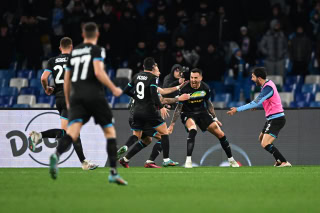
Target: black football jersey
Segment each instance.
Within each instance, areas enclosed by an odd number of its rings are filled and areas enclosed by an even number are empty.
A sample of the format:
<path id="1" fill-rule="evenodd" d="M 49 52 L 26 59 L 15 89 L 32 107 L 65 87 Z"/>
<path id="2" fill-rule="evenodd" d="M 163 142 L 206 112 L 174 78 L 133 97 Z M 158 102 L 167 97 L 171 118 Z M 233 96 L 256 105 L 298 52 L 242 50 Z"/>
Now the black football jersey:
<path id="1" fill-rule="evenodd" d="M 183 113 L 197 114 L 198 113 L 207 112 L 207 106 L 206 101 L 209 100 L 210 96 L 210 90 L 209 86 L 205 83 L 201 81 L 200 87 L 197 89 L 192 88 L 189 82 L 185 87 L 181 88 L 180 94 L 190 94 L 190 99 L 185 101 L 179 103 L 183 103 L 182 112 Z"/>
<path id="2" fill-rule="evenodd" d="M 70 54 L 70 58 L 68 63 L 67 68 L 71 73 L 71 90 L 70 97 L 80 97 L 91 98 L 104 96 L 105 93 L 103 84 L 96 78 L 94 71 L 93 61 L 97 60 L 104 61 L 105 57 L 105 49 L 100 47 L 96 45 L 91 44 L 81 44 L 75 47 Z"/>
<path id="3" fill-rule="evenodd" d="M 48 60 L 48 64 L 46 69 L 44 70 L 51 72 L 53 80 L 55 85 L 54 94 L 58 97 L 63 97 L 64 95 L 63 87 L 64 81 L 64 75 L 65 69 L 69 59 L 70 55 L 68 54 L 60 54 L 59 56 L 55 57 L 52 58 Z"/>
<path id="4" fill-rule="evenodd" d="M 134 90 L 134 111 L 138 111 L 143 112 L 150 114 L 154 114 L 156 110 L 157 110 L 159 106 L 156 106 L 154 99 L 151 95 L 151 87 L 158 87 L 158 81 L 159 81 L 158 77 L 148 72 L 140 72 L 135 75 L 129 84 L 129 86 L 133 88 Z"/>

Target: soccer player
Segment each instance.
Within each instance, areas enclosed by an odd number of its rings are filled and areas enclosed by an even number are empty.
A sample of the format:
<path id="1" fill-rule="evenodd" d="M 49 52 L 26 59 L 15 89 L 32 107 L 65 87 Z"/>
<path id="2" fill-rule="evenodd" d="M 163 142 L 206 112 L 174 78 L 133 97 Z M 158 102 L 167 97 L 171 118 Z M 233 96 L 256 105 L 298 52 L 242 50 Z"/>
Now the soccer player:
<path id="1" fill-rule="evenodd" d="M 262 87 L 261 93 L 259 95 L 255 100 L 245 105 L 238 107 L 232 107 L 230 111 L 226 113 L 230 115 L 234 115 L 235 113 L 255 108 L 262 104 L 265 111 L 266 120 L 267 120 L 259 136 L 259 140 L 263 148 L 274 156 L 276 162 L 274 166 L 281 167 L 290 167 L 292 166 L 280 152 L 273 144 L 274 140 L 277 138 L 280 131 L 284 126 L 286 122 L 285 116 L 280 97 L 275 84 L 270 80 L 266 79 L 267 73 L 264 67 L 258 67 L 253 70 L 252 77 L 252 81 L 254 81 L 256 85 Z"/>
<path id="2" fill-rule="evenodd" d="M 106 73 L 104 69 L 105 50 L 97 45 L 96 46 L 99 34 L 98 27 L 94 22 L 90 22 L 83 25 L 82 31 L 82 35 L 84 39 L 83 43 L 74 48 L 71 53 L 66 70 L 64 80 L 64 90 L 67 108 L 69 109 L 68 114 L 69 122 L 66 134 L 60 141 L 55 153 L 50 156 L 50 174 L 53 179 L 57 178 L 59 156 L 67 149 L 70 144 L 78 139 L 81 127 L 90 120 L 91 115 L 94 119 L 96 124 L 101 126 L 108 144 L 107 151 L 111 169 L 110 168 L 109 182 L 127 186 L 127 182 L 118 175 L 116 167 L 117 156 L 116 155 L 117 150 L 116 143 L 116 131 L 113 125 L 113 117 L 112 112 L 104 96 L 104 90 L 103 85 L 107 86 L 116 97 L 122 95 L 122 90 L 114 85 Z"/>
<path id="3" fill-rule="evenodd" d="M 232 155 L 231 148 L 227 139 L 224 132 L 221 130 L 220 126 L 222 126 L 221 122 L 217 119 L 212 102 L 209 100 L 210 96 L 210 91 L 209 87 L 206 83 L 202 82 L 202 72 L 199 68 L 194 68 L 190 74 L 190 84 L 187 84 L 180 92 L 181 94 L 185 93 L 190 94 L 190 100 L 182 102 L 180 102 L 176 108 L 170 125 L 168 131 L 171 135 L 176 121 L 180 114 L 182 122 L 185 126 L 188 132 L 187 145 L 187 155 L 186 159 L 185 168 L 192 168 L 192 159 L 191 159 L 197 133 L 197 124 L 203 132 L 208 131 L 219 139 L 221 145 L 227 155 L 230 166 L 235 167 L 239 167 L 238 163 L 234 159 Z"/>
<path id="4" fill-rule="evenodd" d="M 175 166 L 179 163 L 172 161 L 169 157 L 169 138 L 166 124 L 163 118 L 165 118 L 168 114 L 167 110 L 161 102 L 158 95 L 158 76 L 159 70 L 157 65 L 153 58 L 147 57 L 144 61 L 143 65 L 144 67 L 144 71 L 136 74 L 133 78 L 129 84 L 129 87 L 126 87 L 124 93 L 134 98 L 135 102 L 133 113 L 133 120 L 132 127 L 134 135 L 130 137 L 134 142 L 141 138 L 143 130 L 151 127 L 158 131 L 161 136 L 161 143 L 163 150 L 163 166 Z"/>
<path id="5" fill-rule="evenodd" d="M 151 127 L 146 127 L 148 128 L 143 129 L 141 139 L 127 154 L 127 155 L 120 159 L 119 162 L 124 168 L 129 168 L 129 160 L 135 155 L 152 142 L 152 137 L 154 137 L 157 141 L 152 150 L 152 152 L 149 158 L 144 165 L 145 168 L 162 168 L 157 166 L 154 161 L 158 155 L 162 152 L 161 141 L 161 137 L 159 133 L 155 129 Z M 161 104 L 170 104 L 175 103 L 179 101 L 184 101 L 190 98 L 190 94 L 183 94 L 178 97 L 174 98 L 164 98 L 160 95 Z M 136 136 L 131 136 L 125 145 L 121 147 L 118 151 L 118 159 L 121 154 L 126 152 L 131 145 L 133 145 L 134 141 L 130 140 L 131 137 L 136 138 Z M 130 105 L 130 111 L 129 124 L 132 128 L 133 119 L 134 99 Z M 159 94 L 167 94 L 171 93 L 170 88 L 162 89 L 158 87 Z M 178 86 L 173 88 L 172 89 L 178 90 L 185 85 L 182 84 Z"/>
<path id="6" fill-rule="evenodd" d="M 59 48 L 61 52 L 59 56 L 49 59 L 47 68 L 44 71 L 41 77 L 41 83 L 44 90 L 47 95 L 55 94 L 56 98 L 56 106 L 58 110 L 60 115 L 61 125 L 61 129 L 52 129 L 44 131 L 39 133 L 35 131 L 31 131 L 29 138 L 30 143 L 30 147 L 34 152 L 36 145 L 40 142 L 42 138 L 60 138 L 64 135 L 67 128 L 68 120 L 68 113 L 65 101 L 64 93 L 63 89 L 64 77 L 65 68 L 69 58 L 73 47 L 71 38 L 65 37 L 60 40 L 60 46 Z M 99 166 L 87 160 L 84 155 L 80 137 L 73 145 L 79 159 L 82 165 L 82 170 L 91 170 L 95 169 Z M 48 79 L 51 74 L 52 74 L 55 84 L 55 88 L 49 86 Z"/>

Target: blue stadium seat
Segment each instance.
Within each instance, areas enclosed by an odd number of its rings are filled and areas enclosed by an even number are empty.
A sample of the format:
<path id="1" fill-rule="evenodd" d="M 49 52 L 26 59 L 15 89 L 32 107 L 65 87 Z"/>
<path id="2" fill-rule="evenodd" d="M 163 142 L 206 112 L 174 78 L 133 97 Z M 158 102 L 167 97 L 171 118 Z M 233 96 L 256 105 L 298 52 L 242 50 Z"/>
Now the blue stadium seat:
<path id="1" fill-rule="evenodd" d="M 25 78 L 29 79 L 36 78 L 36 71 L 30 70 L 18 70 L 17 73 L 17 77 L 20 78 Z"/>
<path id="2" fill-rule="evenodd" d="M 28 86 L 33 87 L 35 87 L 41 89 L 42 89 L 42 87 L 41 83 L 39 79 L 31 79 L 30 81 L 30 85 Z"/>
<path id="3" fill-rule="evenodd" d="M 8 105 L 9 107 L 13 106 L 16 102 L 16 97 L 14 96 L 0 96 L 0 105 Z"/>
<path id="4" fill-rule="evenodd" d="M 37 96 L 39 95 L 39 89 L 35 87 L 23 87 L 25 88 L 21 88 L 20 93 L 21 94 L 31 94 Z"/>
<path id="5" fill-rule="evenodd" d="M 223 83 L 221 82 L 215 81 L 214 83 L 213 81 L 212 87 L 213 85 L 213 89 L 216 95 L 217 94 L 225 93 L 225 88 Z"/>
<path id="6" fill-rule="evenodd" d="M 291 92 L 295 93 L 299 92 L 297 93 L 301 92 L 302 84 L 299 84 L 295 83 L 293 84 L 288 84 L 284 85 L 283 92 Z"/>
<path id="7" fill-rule="evenodd" d="M 309 103 L 308 103 L 304 101 L 294 101 L 296 102 L 291 102 L 290 105 L 290 107 L 296 108 L 300 108 L 309 107 Z"/>
<path id="8" fill-rule="evenodd" d="M 108 75 L 111 80 L 113 80 L 115 77 L 115 70 L 110 68 L 110 69 L 107 70 Z"/>
<path id="9" fill-rule="evenodd" d="M 128 95 L 124 94 L 117 98 L 118 100 L 115 102 L 118 103 L 129 103 L 130 99 L 130 97 Z"/>
<path id="10" fill-rule="evenodd" d="M 15 87 L 2 87 L 4 88 L 0 88 L 0 96 L 17 96 L 18 94 L 18 89 Z"/>
<path id="11" fill-rule="evenodd" d="M 0 70 L 0 79 L 5 79 L 3 78 L 9 79 L 15 77 L 16 73 L 14 70 Z"/>
<path id="12" fill-rule="evenodd" d="M 13 108 L 30 108 L 29 104 L 15 104 L 14 103 Z"/>
<path id="13" fill-rule="evenodd" d="M 295 96 L 295 101 L 298 102 L 304 102 L 309 103 L 315 100 L 315 95 L 311 93 L 297 93 Z"/>
<path id="14" fill-rule="evenodd" d="M 38 103 L 47 103 L 51 105 L 51 107 L 53 107 L 55 103 L 55 97 L 53 96 L 39 96 L 37 102 Z"/>
<path id="15" fill-rule="evenodd" d="M 230 102 L 227 104 L 228 109 L 229 108 L 234 107 L 238 107 L 246 104 L 245 103 L 245 102 L 242 101 L 238 102 L 232 102 L 234 101 Z"/>
<path id="16" fill-rule="evenodd" d="M 295 76 L 286 76 L 285 79 L 285 85 L 289 85 L 296 84 L 302 85 L 304 83 L 304 79 L 303 76 L 299 75 Z"/>
<path id="17" fill-rule="evenodd" d="M 312 107 L 320 108 L 320 102 L 311 102 L 309 106 Z"/>
<path id="18" fill-rule="evenodd" d="M 9 87 L 9 79 L 5 78 L 1 78 L 3 79 L 0 79 L 0 87 Z"/>
<path id="19" fill-rule="evenodd" d="M 305 84 L 301 86 L 303 87 L 302 88 L 301 92 L 304 93 L 311 93 L 315 94 L 317 94 L 315 93 L 320 91 L 320 86 L 317 84 Z"/>
<path id="20" fill-rule="evenodd" d="M 229 103 L 231 100 L 231 94 L 229 93 L 224 93 L 222 94 L 216 94 L 214 98 L 214 102 L 222 102 Z"/>
<path id="21" fill-rule="evenodd" d="M 45 69 L 40 69 L 42 70 L 38 70 L 37 73 L 36 79 L 38 79 L 40 81 L 42 74 L 44 70 Z"/>

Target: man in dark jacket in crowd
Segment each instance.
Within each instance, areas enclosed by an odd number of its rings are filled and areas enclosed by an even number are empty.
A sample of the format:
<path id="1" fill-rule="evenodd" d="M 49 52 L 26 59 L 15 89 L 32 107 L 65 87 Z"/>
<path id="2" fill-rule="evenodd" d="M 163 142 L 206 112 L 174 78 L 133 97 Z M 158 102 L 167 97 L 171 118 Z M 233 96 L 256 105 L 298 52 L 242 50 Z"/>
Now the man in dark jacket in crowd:
<path id="1" fill-rule="evenodd" d="M 163 88 L 167 88 L 177 86 L 184 82 L 184 77 L 183 79 L 181 75 L 182 73 L 182 66 L 178 64 L 174 64 L 172 68 L 171 67 L 171 72 L 167 75 L 166 75 L 164 79 Z M 169 98 L 173 98 L 179 95 L 179 91 L 177 91 L 172 93 L 171 93 L 167 95 L 164 95 L 164 97 Z M 174 109 L 175 105 L 176 104 L 171 104 L 172 109 Z"/>

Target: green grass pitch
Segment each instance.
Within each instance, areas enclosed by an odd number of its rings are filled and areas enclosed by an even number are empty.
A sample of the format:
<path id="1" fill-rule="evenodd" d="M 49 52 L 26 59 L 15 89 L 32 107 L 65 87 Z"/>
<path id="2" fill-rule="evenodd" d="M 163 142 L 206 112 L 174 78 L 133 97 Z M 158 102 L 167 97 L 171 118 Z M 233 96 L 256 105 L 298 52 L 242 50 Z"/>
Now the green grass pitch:
<path id="1" fill-rule="evenodd" d="M 151 213 L 157 212 L 166 213 L 170 212 L 179 213 L 194 212 L 198 213 L 209 212 L 320 212 L 320 166 L 297 166 L 290 168 L 276 168 L 271 167 L 248 167 L 234 168 L 206 167 L 187 169 L 181 167 L 173 168 L 149 169 L 138 167 L 126 169 L 120 168 L 119 173 L 129 182 L 129 186 L 119 186 L 107 182 L 108 168 L 99 168 L 93 171 L 83 171 L 79 168 L 63 168 L 59 170 L 58 180 L 52 180 L 49 176 L 48 169 L 43 168 L 35 169 L 28 168 L 0 169 L 0 213 L 18 212 L 29 213 L 45 212 L 56 213 L 64 212 L 75 213 L 83 212 L 98 213 L 142 213 L 146 212 Z"/>

